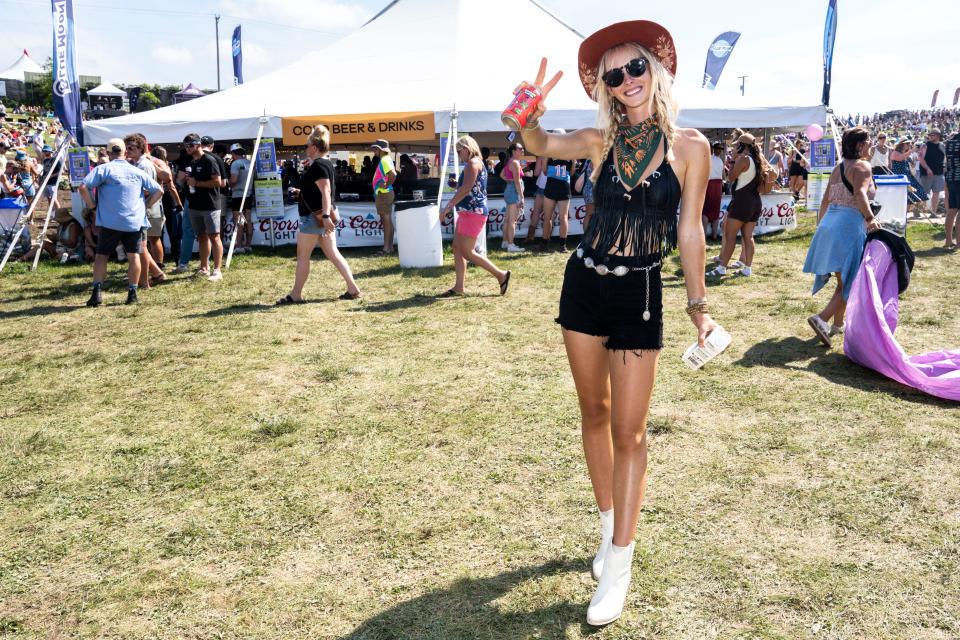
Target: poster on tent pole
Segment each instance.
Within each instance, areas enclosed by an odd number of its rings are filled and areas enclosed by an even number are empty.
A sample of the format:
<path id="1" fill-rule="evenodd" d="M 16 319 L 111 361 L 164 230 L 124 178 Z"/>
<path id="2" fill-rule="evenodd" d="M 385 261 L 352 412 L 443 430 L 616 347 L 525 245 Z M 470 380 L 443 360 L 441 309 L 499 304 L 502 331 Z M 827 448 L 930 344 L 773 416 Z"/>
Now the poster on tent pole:
<path id="1" fill-rule="evenodd" d="M 91 167 L 87 147 L 81 148 L 70 148 L 68 152 L 68 157 L 69 179 L 71 187 L 76 188 L 80 186 L 90 171 Z"/>
<path id="2" fill-rule="evenodd" d="M 275 142 L 274 138 L 263 138 L 257 151 L 256 164 L 256 175 L 265 178 L 279 178 L 279 170 Z"/>
<path id="3" fill-rule="evenodd" d="M 254 179 L 254 192 L 257 217 L 262 218 L 283 218 L 285 205 L 282 185 L 282 181 L 279 177 L 261 178 Z"/>

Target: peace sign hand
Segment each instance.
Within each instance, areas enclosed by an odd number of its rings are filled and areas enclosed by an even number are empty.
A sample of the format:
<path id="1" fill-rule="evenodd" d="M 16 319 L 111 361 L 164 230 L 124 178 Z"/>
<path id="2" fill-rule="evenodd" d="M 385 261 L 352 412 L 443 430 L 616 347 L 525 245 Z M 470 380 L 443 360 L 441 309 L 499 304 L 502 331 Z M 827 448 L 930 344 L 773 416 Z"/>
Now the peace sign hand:
<path id="1" fill-rule="evenodd" d="M 514 90 L 514 94 L 518 93 L 523 89 L 527 87 L 533 86 L 539 89 L 541 93 L 541 98 L 530 120 L 538 120 L 546 113 L 546 98 L 562 77 L 563 71 L 558 71 L 548 83 L 544 84 L 547 66 L 547 58 L 542 58 L 535 82 L 532 84 L 524 81 Z"/>

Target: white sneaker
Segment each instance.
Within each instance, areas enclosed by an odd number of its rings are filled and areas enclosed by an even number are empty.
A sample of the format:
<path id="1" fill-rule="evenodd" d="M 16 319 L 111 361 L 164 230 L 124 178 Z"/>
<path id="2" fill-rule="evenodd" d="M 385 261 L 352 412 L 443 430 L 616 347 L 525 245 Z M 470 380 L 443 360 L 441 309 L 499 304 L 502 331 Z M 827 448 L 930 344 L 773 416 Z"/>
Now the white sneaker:
<path id="1" fill-rule="evenodd" d="M 219 269 L 215 269 L 208 278 L 208 281 L 214 282 L 215 281 L 221 281 L 223 277 Z"/>
<path id="2" fill-rule="evenodd" d="M 830 326 L 829 335 L 832 337 L 844 334 L 845 325 L 839 325 L 833 324 Z"/>
<path id="3" fill-rule="evenodd" d="M 526 251 L 525 249 L 518 246 L 512 243 L 506 246 L 506 251 L 512 253 L 522 253 Z"/>
<path id="4" fill-rule="evenodd" d="M 207 268 L 198 268 L 195 273 L 195 276 L 200 276 L 207 277 L 211 274 Z"/>
<path id="5" fill-rule="evenodd" d="M 748 277 L 752 276 L 753 274 L 752 268 L 749 266 L 743 266 L 741 270 L 739 271 L 739 275 L 743 276 Z"/>
<path id="6" fill-rule="evenodd" d="M 598 580 L 602 577 L 604 560 L 607 553 L 612 542 L 614 527 L 614 510 L 612 509 L 605 512 L 600 512 L 601 532 L 601 540 L 599 548 L 592 563 L 591 571 L 593 579 Z"/>
<path id="7" fill-rule="evenodd" d="M 631 542 L 627 547 L 619 547 L 611 543 L 604 560 L 604 568 L 596 591 L 590 603 L 587 613 L 587 623 L 593 626 L 603 626 L 616 620 L 621 616 L 632 575 L 632 559 L 635 542 Z"/>
<path id="8" fill-rule="evenodd" d="M 814 331 L 819 339 L 823 342 L 825 346 L 830 347 L 831 343 L 830 328 L 825 321 L 815 314 L 808 318 L 808 323 Z"/>

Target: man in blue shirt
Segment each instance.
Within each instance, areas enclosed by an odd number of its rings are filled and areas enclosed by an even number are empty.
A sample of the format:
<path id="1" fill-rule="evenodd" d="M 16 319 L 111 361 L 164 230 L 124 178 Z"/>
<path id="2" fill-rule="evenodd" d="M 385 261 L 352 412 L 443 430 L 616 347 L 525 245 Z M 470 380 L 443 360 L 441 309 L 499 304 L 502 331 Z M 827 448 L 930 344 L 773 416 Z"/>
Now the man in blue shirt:
<path id="1" fill-rule="evenodd" d="M 109 162 L 99 165 L 88 175 L 78 190 L 88 208 L 96 210 L 95 223 L 99 230 L 93 273 L 93 292 L 86 306 L 96 307 L 102 303 L 101 289 L 106 272 L 108 257 L 115 251 L 117 244 L 122 244 L 128 259 L 128 296 L 125 304 L 137 303 L 137 286 L 140 276 L 140 253 L 145 228 L 149 226 L 145 208 L 151 207 L 162 198 L 163 192 L 159 184 L 145 173 L 125 160 L 125 145 L 121 139 L 115 138 L 106 143 Z M 97 204 L 93 200 L 90 189 L 97 189 Z M 150 195 L 144 202 L 144 191 Z"/>

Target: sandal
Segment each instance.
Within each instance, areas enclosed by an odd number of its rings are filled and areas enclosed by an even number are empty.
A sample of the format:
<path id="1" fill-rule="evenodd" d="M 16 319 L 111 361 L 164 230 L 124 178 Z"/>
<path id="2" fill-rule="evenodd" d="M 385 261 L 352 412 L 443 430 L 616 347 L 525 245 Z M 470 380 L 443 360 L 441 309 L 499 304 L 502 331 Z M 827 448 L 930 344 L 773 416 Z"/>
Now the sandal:
<path id="1" fill-rule="evenodd" d="M 460 297 L 464 295 L 462 292 L 458 292 L 452 288 L 445 292 L 436 296 L 438 298 L 445 298 Z M 501 287 L 502 289 L 502 284 Z"/>
<path id="2" fill-rule="evenodd" d="M 289 305 L 304 304 L 306 301 L 302 299 L 298 300 L 293 299 L 291 295 L 287 294 L 284 298 L 282 298 L 275 303 L 275 306 L 282 306 Z"/>
<path id="3" fill-rule="evenodd" d="M 339 300 L 355 300 L 361 298 L 361 293 L 357 292 L 356 294 L 352 294 L 349 292 L 345 292 L 338 297 Z"/>
<path id="4" fill-rule="evenodd" d="M 148 283 L 152 286 L 156 286 L 167 282 L 168 278 L 165 274 L 161 276 L 151 276 Z"/>
<path id="5" fill-rule="evenodd" d="M 500 295 L 502 296 L 506 294 L 509 285 L 511 274 L 511 270 L 507 270 L 503 281 L 500 285 Z"/>

